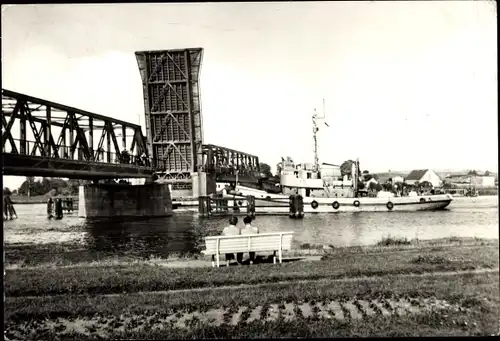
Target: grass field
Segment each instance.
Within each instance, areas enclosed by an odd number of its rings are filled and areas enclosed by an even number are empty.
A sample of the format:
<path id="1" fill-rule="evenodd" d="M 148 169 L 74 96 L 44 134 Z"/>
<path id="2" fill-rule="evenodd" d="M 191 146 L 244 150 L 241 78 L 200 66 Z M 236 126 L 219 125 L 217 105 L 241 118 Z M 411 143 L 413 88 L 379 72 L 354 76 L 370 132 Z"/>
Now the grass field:
<path id="1" fill-rule="evenodd" d="M 70 294 L 99 294 L 180 289 L 258 283 L 271 283 L 281 281 L 328 278 L 333 279 L 346 277 L 367 276 L 444 271 L 472 270 L 480 268 L 498 268 L 498 248 L 494 246 L 476 246 L 462 248 L 450 247 L 432 251 L 432 258 L 429 250 L 414 249 L 403 252 L 379 252 L 368 255 L 363 253 L 353 254 L 345 254 L 340 257 L 333 254 L 323 256 L 324 261 L 312 262 L 291 262 L 278 265 L 266 263 L 255 266 L 212 268 L 166 268 L 158 265 L 146 266 L 142 263 L 114 266 L 16 269 L 6 271 L 4 289 L 7 296 Z"/>
<path id="2" fill-rule="evenodd" d="M 250 290 L 246 288 L 227 288 L 222 295 L 211 290 L 162 293 L 150 293 L 104 296 L 73 297 L 69 295 L 40 297 L 8 298 L 5 305 L 7 331 L 15 338 L 39 339 L 69 337 L 79 339 L 93 338 L 134 339 L 226 337 L 273 337 L 396 336 L 490 335 L 498 332 L 498 273 L 459 275 L 455 274 L 418 277 L 392 276 L 373 280 L 365 279 L 341 282 L 321 281 L 310 283 L 288 283 L 281 285 L 270 284 Z"/>
<path id="3" fill-rule="evenodd" d="M 499 332 L 499 310 L 498 241 L 483 242 L 469 245 L 435 246 L 430 245 L 401 250 L 397 241 L 394 247 L 386 246 L 370 249 L 331 250 L 323 255 L 322 260 L 214 268 L 168 268 L 156 262 L 136 261 L 126 264 L 92 266 L 88 264 L 64 268 L 39 266 L 6 270 L 4 289 L 6 297 L 4 319 L 8 339 L 94 339 L 99 338 L 128 339 L 280 337 L 431 336 L 491 335 Z"/>

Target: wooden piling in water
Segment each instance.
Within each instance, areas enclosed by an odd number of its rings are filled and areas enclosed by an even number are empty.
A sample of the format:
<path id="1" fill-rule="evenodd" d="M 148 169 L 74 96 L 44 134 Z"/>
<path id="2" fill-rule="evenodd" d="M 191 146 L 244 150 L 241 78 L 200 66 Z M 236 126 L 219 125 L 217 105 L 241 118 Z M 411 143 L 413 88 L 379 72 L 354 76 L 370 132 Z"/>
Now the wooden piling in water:
<path id="1" fill-rule="evenodd" d="M 262 214 L 288 215 L 292 218 L 302 218 L 304 215 L 303 197 L 299 195 L 292 195 L 289 199 L 273 198 L 257 198 L 251 195 L 245 196 L 239 195 L 235 195 L 231 198 L 225 197 L 221 195 L 205 196 L 199 197 L 199 214 L 203 217 L 210 217 L 214 215 L 220 216 L 229 214 L 246 215 L 253 217 L 259 214 L 259 208 Z M 279 212 L 271 211 L 266 211 L 266 208 L 281 208 L 284 210 Z M 261 204 L 256 204 L 257 201 L 261 201 Z M 233 200 L 233 205 L 229 202 Z"/>
<path id="2" fill-rule="evenodd" d="M 247 213 L 251 218 L 255 217 L 256 210 L 255 209 L 255 197 L 250 195 L 248 196 L 247 197 Z"/>
<path id="3" fill-rule="evenodd" d="M 200 196 L 199 199 L 199 214 L 203 217 L 209 217 L 211 214 L 211 198 L 208 196 Z"/>
<path id="4" fill-rule="evenodd" d="M 303 218 L 304 214 L 303 196 L 299 195 L 291 195 L 289 198 L 289 217 L 292 218 Z"/>
<path id="5" fill-rule="evenodd" d="M 54 203 L 52 199 L 53 198 L 49 198 L 47 202 L 47 217 L 48 219 L 52 219 L 54 216 Z"/>
<path id="6" fill-rule="evenodd" d="M 54 212 L 55 214 L 55 219 L 57 219 L 58 220 L 63 218 L 63 207 L 62 200 L 63 199 L 57 198 L 55 204 Z"/>

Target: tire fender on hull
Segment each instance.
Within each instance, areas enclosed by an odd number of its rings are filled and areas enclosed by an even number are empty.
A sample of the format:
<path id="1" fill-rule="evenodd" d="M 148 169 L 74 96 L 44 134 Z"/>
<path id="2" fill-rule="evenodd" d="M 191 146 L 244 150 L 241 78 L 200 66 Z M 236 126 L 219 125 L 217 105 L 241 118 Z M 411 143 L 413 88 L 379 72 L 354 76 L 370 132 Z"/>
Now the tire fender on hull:
<path id="1" fill-rule="evenodd" d="M 333 209 L 337 210 L 338 208 L 339 210 L 340 204 L 336 201 L 334 201 L 332 204 Z"/>
<path id="2" fill-rule="evenodd" d="M 389 201 L 390 202 L 387 202 L 386 206 L 389 211 L 390 211 L 394 208 L 394 204 L 393 203 Z"/>

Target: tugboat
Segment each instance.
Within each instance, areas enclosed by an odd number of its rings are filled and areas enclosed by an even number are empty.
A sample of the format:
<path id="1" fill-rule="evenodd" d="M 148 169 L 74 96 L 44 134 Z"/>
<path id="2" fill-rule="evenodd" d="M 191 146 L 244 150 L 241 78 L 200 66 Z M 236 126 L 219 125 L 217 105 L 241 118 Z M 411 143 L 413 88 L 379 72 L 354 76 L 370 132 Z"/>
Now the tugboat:
<path id="1" fill-rule="evenodd" d="M 270 193 L 260 190 L 237 185 L 233 192 L 243 196 L 252 195 L 256 198 L 279 199 L 288 200 L 290 195 L 297 194 L 303 196 L 304 208 L 304 213 L 326 213 L 372 211 L 415 211 L 444 209 L 454 200 L 450 194 L 437 194 L 405 196 L 396 196 L 392 193 L 386 192 L 380 192 L 376 198 L 361 196 L 361 191 L 357 189 L 360 175 L 359 160 L 352 162 L 352 168 L 349 175 L 345 174 L 342 177 L 341 166 L 323 163 L 320 167 L 318 153 L 317 134 L 318 130 L 317 121 L 326 117 L 319 117 L 315 109 L 312 116 L 314 149 L 314 164 L 295 164 L 290 158 L 284 159 L 277 165 L 282 193 L 278 194 Z"/>

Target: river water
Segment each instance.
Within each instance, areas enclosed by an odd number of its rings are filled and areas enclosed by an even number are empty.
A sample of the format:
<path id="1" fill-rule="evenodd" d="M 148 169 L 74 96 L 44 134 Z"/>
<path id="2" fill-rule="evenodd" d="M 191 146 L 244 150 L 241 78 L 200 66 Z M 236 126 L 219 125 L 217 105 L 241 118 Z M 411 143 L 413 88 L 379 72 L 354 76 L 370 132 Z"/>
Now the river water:
<path id="1" fill-rule="evenodd" d="M 64 245 L 89 253 L 99 251 L 161 256 L 171 252 L 196 252 L 200 250 L 205 236 L 219 234 L 227 223 L 228 217 L 206 218 L 199 218 L 195 212 L 175 212 L 173 217 L 152 219 L 140 221 L 93 223 L 77 217 L 76 213 L 66 214 L 62 220 L 47 220 L 45 204 L 34 204 L 32 205 L 15 205 L 19 219 L 4 222 L 4 240 L 7 246 L 27 248 L 53 244 Z M 368 212 L 306 215 L 302 220 L 291 219 L 286 216 L 258 216 L 253 224 L 260 228 L 261 233 L 279 231 L 295 231 L 294 243 L 296 248 L 302 244 L 319 244 L 336 246 L 357 246 L 374 244 L 385 236 L 425 239 L 433 239 L 453 236 L 462 237 L 499 238 L 498 196 L 484 196 L 474 198 L 456 198 L 447 210 L 424 212 Z M 242 217 L 238 223 L 242 225 Z"/>

